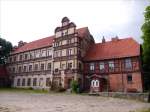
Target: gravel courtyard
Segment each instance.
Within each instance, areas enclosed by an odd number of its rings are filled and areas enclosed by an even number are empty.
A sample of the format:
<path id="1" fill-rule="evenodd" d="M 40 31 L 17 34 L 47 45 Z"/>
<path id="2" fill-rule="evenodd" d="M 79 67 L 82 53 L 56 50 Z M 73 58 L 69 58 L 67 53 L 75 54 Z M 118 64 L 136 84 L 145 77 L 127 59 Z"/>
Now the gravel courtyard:
<path id="1" fill-rule="evenodd" d="M 114 98 L 99 97 L 95 96 L 78 95 L 56 94 L 45 94 L 27 93 L 7 92 L 0 92 L 0 112 L 129 112 L 146 108 L 150 108 L 150 104 L 137 101 L 129 100 Z"/>

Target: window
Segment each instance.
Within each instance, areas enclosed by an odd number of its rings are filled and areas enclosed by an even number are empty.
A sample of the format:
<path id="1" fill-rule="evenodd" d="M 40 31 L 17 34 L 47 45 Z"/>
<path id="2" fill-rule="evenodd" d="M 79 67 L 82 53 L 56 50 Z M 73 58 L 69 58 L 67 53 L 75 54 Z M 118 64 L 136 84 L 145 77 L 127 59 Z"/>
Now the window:
<path id="1" fill-rule="evenodd" d="M 41 70 L 44 70 L 44 64 L 42 62 L 41 66 Z"/>
<path id="2" fill-rule="evenodd" d="M 131 69 L 132 67 L 131 59 L 127 58 L 129 59 L 125 59 L 125 69 Z"/>
<path id="3" fill-rule="evenodd" d="M 62 64 L 61 67 L 64 71 L 65 68 L 65 64 Z"/>
<path id="4" fill-rule="evenodd" d="M 22 55 L 20 55 L 19 58 L 20 61 L 22 61 Z"/>
<path id="5" fill-rule="evenodd" d="M 13 67 L 13 73 L 15 73 L 15 67 Z"/>
<path id="6" fill-rule="evenodd" d="M 68 42 L 68 44 L 71 44 L 71 39 L 69 39 Z"/>
<path id="7" fill-rule="evenodd" d="M 72 49 L 68 49 L 68 55 L 72 55 Z"/>
<path id="8" fill-rule="evenodd" d="M 48 63 L 47 68 L 47 70 L 51 70 L 51 63 Z"/>
<path id="9" fill-rule="evenodd" d="M 99 80 L 96 80 L 95 83 L 95 87 L 99 87 Z"/>
<path id="10" fill-rule="evenodd" d="M 36 50 L 38 51 L 35 51 L 35 57 L 38 58 L 40 57 L 40 50 Z"/>
<path id="11" fill-rule="evenodd" d="M 114 71 L 114 61 L 109 61 L 109 71 Z"/>
<path id="12" fill-rule="evenodd" d="M 82 65 L 79 61 L 79 70 L 82 70 Z"/>
<path id="13" fill-rule="evenodd" d="M 66 30 L 65 35 L 67 35 L 68 34 Z"/>
<path id="14" fill-rule="evenodd" d="M 71 69 L 72 67 L 72 63 L 68 63 L 68 69 Z"/>
<path id="15" fill-rule="evenodd" d="M 22 86 L 25 86 L 25 78 L 23 78 L 22 82 Z"/>
<path id="16" fill-rule="evenodd" d="M 49 49 L 47 52 L 47 56 L 52 56 L 52 51 Z"/>
<path id="17" fill-rule="evenodd" d="M 62 55 L 62 51 L 60 51 L 59 54 L 60 58 Z"/>
<path id="18" fill-rule="evenodd" d="M 20 65 L 19 68 L 19 72 L 21 72 L 22 67 Z"/>
<path id="19" fill-rule="evenodd" d="M 58 72 L 58 68 L 57 69 L 56 67 L 55 72 Z"/>
<path id="20" fill-rule="evenodd" d="M 62 31 L 62 36 L 64 36 L 64 33 Z"/>
<path id="21" fill-rule="evenodd" d="M 99 82 L 100 84 L 99 80 L 92 80 L 91 82 L 91 86 L 94 87 L 99 87 Z"/>
<path id="22" fill-rule="evenodd" d="M 12 62 L 12 57 L 10 57 L 10 62 Z"/>
<path id="23" fill-rule="evenodd" d="M 94 70 L 94 63 L 90 63 L 90 70 Z"/>
<path id="24" fill-rule="evenodd" d="M 30 86 L 31 84 L 31 78 L 28 78 L 27 82 L 27 86 Z"/>
<path id="25" fill-rule="evenodd" d="M 41 57 L 45 57 L 46 55 L 46 50 L 42 50 L 42 52 Z"/>
<path id="26" fill-rule="evenodd" d="M 58 57 L 58 51 L 55 51 L 55 57 Z"/>
<path id="27" fill-rule="evenodd" d="M 43 78 L 40 78 L 39 81 L 39 86 L 41 86 L 42 88 L 43 84 Z"/>
<path id="28" fill-rule="evenodd" d="M 57 48 L 59 46 L 59 42 L 56 42 L 55 46 L 56 45 Z"/>
<path id="29" fill-rule="evenodd" d="M 27 66 L 24 66 L 23 71 L 26 72 L 27 70 Z"/>
<path id="30" fill-rule="evenodd" d="M 14 58 L 14 63 L 16 60 L 16 55 Z"/>
<path id="31" fill-rule="evenodd" d="M 38 64 L 35 64 L 34 69 L 34 70 L 38 70 Z"/>
<path id="32" fill-rule="evenodd" d="M 31 52 L 30 55 L 30 59 L 33 59 L 34 57 L 34 52 Z"/>
<path id="33" fill-rule="evenodd" d="M 25 54 L 25 60 L 29 59 L 28 58 L 28 54 Z"/>
<path id="34" fill-rule="evenodd" d="M 20 86 L 20 79 L 17 79 L 17 86 Z"/>
<path id="35" fill-rule="evenodd" d="M 51 81 L 50 83 L 50 78 L 46 78 L 46 86 L 50 86 L 51 84 L 50 85 Z"/>
<path id="36" fill-rule="evenodd" d="M 33 86 L 36 86 L 37 82 L 37 78 L 33 78 Z"/>
<path id="37" fill-rule="evenodd" d="M 104 72 L 105 69 L 104 62 L 100 62 L 99 66 L 100 72 Z"/>
<path id="38" fill-rule="evenodd" d="M 32 71 L 32 65 L 29 65 L 29 71 Z"/>
<path id="39" fill-rule="evenodd" d="M 127 74 L 127 82 L 130 83 L 132 82 L 132 74 Z"/>
<path id="40" fill-rule="evenodd" d="M 8 68 L 9 73 L 11 73 L 11 68 Z"/>

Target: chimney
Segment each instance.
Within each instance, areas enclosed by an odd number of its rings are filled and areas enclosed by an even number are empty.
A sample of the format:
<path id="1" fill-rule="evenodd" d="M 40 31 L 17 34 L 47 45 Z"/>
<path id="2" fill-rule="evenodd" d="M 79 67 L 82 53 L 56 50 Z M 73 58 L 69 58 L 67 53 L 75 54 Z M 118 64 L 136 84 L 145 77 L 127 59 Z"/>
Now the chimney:
<path id="1" fill-rule="evenodd" d="M 118 41 L 119 40 L 118 36 L 114 37 L 113 36 L 112 41 Z"/>
<path id="2" fill-rule="evenodd" d="M 105 39 L 103 35 L 102 42 L 103 43 L 105 43 Z"/>
<path id="3" fill-rule="evenodd" d="M 18 47 L 21 47 L 25 45 L 26 43 L 27 42 L 19 41 L 18 43 Z"/>

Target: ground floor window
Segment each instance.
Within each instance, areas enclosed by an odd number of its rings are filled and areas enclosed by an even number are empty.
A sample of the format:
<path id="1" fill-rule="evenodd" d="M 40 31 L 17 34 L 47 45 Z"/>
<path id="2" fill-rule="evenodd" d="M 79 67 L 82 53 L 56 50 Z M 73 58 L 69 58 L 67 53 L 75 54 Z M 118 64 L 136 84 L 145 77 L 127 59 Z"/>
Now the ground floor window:
<path id="1" fill-rule="evenodd" d="M 37 80 L 37 78 L 33 78 L 33 86 L 36 86 Z"/>
<path id="2" fill-rule="evenodd" d="M 22 86 L 25 86 L 25 78 L 23 78 L 22 82 Z"/>
<path id="3" fill-rule="evenodd" d="M 40 78 L 39 82 L 39 86 L 43 86 L 43 78 Z"/>
<path id="4" fill-rule="evenodd" d="M 128 83 L 132 83 L 132 74 L 127 74 L 127 81 Z"/>
<path id="5" fill-rule="evenodd" d="M 27 86 L 30 86 L 31 84 L 31 78 L 28 78 L 27 82 Z"/>
<path id="6" fill-rule="evenodd" d="M 17 79 L 17 86 L 20 86 L 20 79 Z"/>
<path id="7" fill-rule="evenodd" d="M 50 78 L 46 78 L 46 86 L 50 86 Z"/>

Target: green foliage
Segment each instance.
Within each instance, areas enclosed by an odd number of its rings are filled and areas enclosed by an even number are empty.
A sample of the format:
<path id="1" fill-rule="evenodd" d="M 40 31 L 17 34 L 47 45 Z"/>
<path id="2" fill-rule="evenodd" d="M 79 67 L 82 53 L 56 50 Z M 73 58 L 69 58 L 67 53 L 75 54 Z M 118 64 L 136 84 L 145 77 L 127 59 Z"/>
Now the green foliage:
<path id="1" fill-rule="evenodd" d="M 79 92 L 79 86 L 77 81 L 76 80 L 72 80 L 71 84 L 72 92 L 77 93 Z"/>
<path id="2" fill-rule="evenodd" d="M 5 91 L 12 92 L 17 92 L 30 93 L 38 93 L 47 94 L 49 92 L 46 90 L 37 89 L 29 88 L 0 88 L 0 92 L 7 92 Z"/>
<path id="3" fill-rule="evenodd" d="M 143 41 L 144 41 L 142 46 L 143 50 L 143 63 L 144 61 L 143 65 L 145 66 L 143 66 L 146 71 L 150 71 L 150 6 L 147 6 L 146 10 L 145 8 L 144 18 L 145 16 L 145 22 L 142 27 L 141 30 L 142 28 L 143 36 L 142 37 Z"/>
<path id="4" fill-rule="evenodd" d="M 8 41 L 7 41 L 4 39 L 0 38 L 0 64 L 5 64 L 6 62 L 6 60 L 9 54 L 12 49 L 12 44 Z"/>

